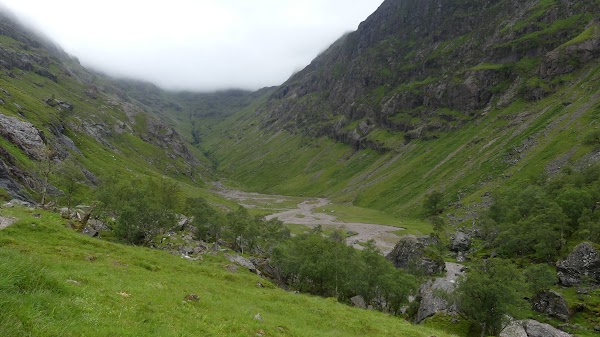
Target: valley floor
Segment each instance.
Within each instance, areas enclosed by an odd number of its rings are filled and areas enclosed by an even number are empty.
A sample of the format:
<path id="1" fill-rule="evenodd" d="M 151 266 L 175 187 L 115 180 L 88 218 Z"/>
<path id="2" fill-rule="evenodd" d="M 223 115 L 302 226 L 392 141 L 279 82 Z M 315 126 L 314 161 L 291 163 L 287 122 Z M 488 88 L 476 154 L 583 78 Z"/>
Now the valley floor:
<path id="1" fill-rule="evenodd" d="M 341 230 L 349 235 L 346 239 L 348 244 L 358 249 L 362 249 L 364 244 L 370 240 L 374 241 L 382 253 L 386 254 L 390 252 L 399 239 L 398 232 L 405 228 L 380 224 L 346 221 L 339 219 L 345 214 L 338 214 L 330 207 L 333 203 L 327 198 L 308 198 L 272 195 L 241 191 L 224 187 L 220 184 L 216 184 L 214 191 L 226 198 L 239 203 L 243 206 L 259 214 L 265 213 L 267 220 L 275 218 L 290 226 L 300 226 L 299 232 L 320 226 L 324 231 L 335 230 Z"/>

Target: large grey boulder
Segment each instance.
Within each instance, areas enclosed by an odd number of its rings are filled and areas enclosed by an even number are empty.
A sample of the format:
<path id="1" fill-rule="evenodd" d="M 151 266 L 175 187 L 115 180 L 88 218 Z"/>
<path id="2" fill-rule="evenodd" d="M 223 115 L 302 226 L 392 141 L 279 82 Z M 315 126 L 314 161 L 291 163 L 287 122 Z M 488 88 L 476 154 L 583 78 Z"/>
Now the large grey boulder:
<path id="1" fill-rule="evenodd" d="M 470 249 L 471 240 L 470 236 L 466 233 L 462 232 L 458 232 L 455 236 L 452 242 L 451 249 L 454 252 L 464 252 Z"/>
<path id="2" fill-rule="evenodd" d="M 0 115 L 0 135 L 19 147 L 24 152 L 29 156 L 35 159 L 40 160 L 46 159 L 44 151 L 45 147 L 41 132 L 30 123 L 28 122 L 22 121 L 15 117 L 11 117 L 1 114 Z"/>
<path id="3" fill-rule="evenodd" d="M 564 297 L 560 294 L 551 290 L 538 293 L 532 300 L 532 306 L 533 310 L 542 313 L 544 313 L 550 316 L 564 321 L 568 321 L 572 314 L 572 312 L 568 305 L 568 304 Z"/>
<path id="4" fill-rule="evenodd" d="M 439 312 L 444 312 L 450 314 L 456 313 L 457 309 L 455 305 L 450 302 L 440 294 L 450 294 L 454 292 L 458 278 L 464 274 L 462 265 L 454 263 L 446 263 L 447 275 L 443 277 L 428 281 L 421 286 L 419 294 L 421 299 L 416 319 L 416 323 L 420 323 L 425 319 Z"/>
<path id="5" fill-rule="evenodd" d="M 578 245 L 568 257 L 563 261 L 557 263 L 557 267 L 558 277 L 561 284 L 568 287 L 578 285 L 585 281 L 589 281 L 600 285 L 600 252 L 589 243 L 585 242 Z"/>
<path id="6" fill-rule="evenodd" d="M 571 337 L 572 335 L 560 330 L 559 330 L 548 324 L 541 323 L 537 321 L 533 320 L 524 320 L 523 325 L 528 337 Z"/>
<path id="7" fill-rule="evenodd" d="M 365 309 L 367 308 L 367 305 L 365 300 L 362 296 L 358 295 L 356 296 L 355 296 L 350 299 L 353 305 L 358 308 Z"/>
<path id="8" fill-rule="evenodd" d="M 533 320 L 525 320 L 521 321 L 512 321 L 509 325 L 505 327 L 499 335 L 499 337 L 570 337 L 573 336 L 563 331 L 557 329 L 547 324 L 541 323 L 537 321 Z"/>
<path id="9" fill-rule="evenodd" d="M 398 268 L 407 269 L 418 273 L 422 273 L 426 275 L 433 275 L 442 273 L 445 269 L 445 265 L 443 259 L 434 257 L 427 253 L 426 248 L 427 239 L 421 239 L 411 235 L 408 235 L 401 238 L 392 251 L 386 257 Z"/>
<path id="10" fill-rule="evenodd" d="M 512 320 L 509 325 L 504 328 L 499 335 L 499 337 L 528 337 L 527 333 L 523 325 L 523 321 L 520 321 Z"/>

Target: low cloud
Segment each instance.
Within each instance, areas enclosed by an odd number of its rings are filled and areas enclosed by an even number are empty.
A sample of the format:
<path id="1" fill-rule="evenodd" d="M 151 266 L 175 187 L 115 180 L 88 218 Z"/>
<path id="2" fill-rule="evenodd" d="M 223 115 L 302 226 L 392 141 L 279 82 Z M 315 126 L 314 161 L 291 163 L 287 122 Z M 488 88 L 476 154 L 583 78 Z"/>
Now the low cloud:
<path id="1" fill-rule="evenodd" d="M 348 1 L 344 0 L 306 0 L 302 1 L 272 0 L 206 0 L 202 1 L 186 0 L 156 1 L 118 0 L 90 1 L 56 0 L 3 0 L 4 4 L 25 21 L 52 38 L 71 54 L 78 57 L 83 64 L 115 76 L 125 76 L 151 81 L 165 88 L 207 91 L 229 88 L 257 89 L 261 87 L 281 84 L 295 71 L 301 69 L 345 32 L 353 30 L 381 4 L 383 0 Z"/>

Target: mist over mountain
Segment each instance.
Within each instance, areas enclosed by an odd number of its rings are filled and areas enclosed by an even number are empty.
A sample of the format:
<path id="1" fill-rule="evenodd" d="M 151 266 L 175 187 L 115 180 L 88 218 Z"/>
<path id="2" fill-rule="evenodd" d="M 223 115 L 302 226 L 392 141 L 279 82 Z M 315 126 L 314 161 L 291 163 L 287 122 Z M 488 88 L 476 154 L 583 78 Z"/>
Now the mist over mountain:
<path id="1" fill-rule="evenodd" d="M 0 336 L 104 335 L 361 336 L 594 336 L 598 333 L 600 284 L 600 1 L 453 0 L 386 0 L 353 32 L 318 39 L 331 45 L 281 84 L 257 89 L 262 67 L 243 62 L 256 57 L 278 74 L 283 72 L 262 47 L 228 50 L 208 63 L 178 49 L 176 43 L 191 44 L 186 38 L 165 48 L 181 57 L 169 58 L 169 79 L 155 71 L 162 53 L 133 44 L 139 53 L 125 56 L 139 61 L 130 74 L 106 58 L 107 68 L 97 72 L 81 64 L 74 49 L 61 47 L 7 13 L 0 12 L 0 285 L 3 307 L 0 313 Z M 223 68 L 238 74 L 250 68 L 248 81 L 222 75 L 223 82 L 254 90 L 235 89 L 209 81 L 199 86 L 198 60 L 222 74 Z M 266 23 L 259 34 L 266 44 L 284 43 L 292 55 L 302 55 L 303 43 Z M 282 20 L 296 19 L 309 26 L 310 8 L 297 5 Z M 138 7 L 127 3 L 115 17 L 114 29 Z M 233 1 L 226 4 L 251 13 L 261 8 Z M 182 20 L 193 24 L 197 13 L 186 13 Z M 149 19 L 160 13 L 151 5 Z M 151 32 L 160 35 L 163 25 Z"/>

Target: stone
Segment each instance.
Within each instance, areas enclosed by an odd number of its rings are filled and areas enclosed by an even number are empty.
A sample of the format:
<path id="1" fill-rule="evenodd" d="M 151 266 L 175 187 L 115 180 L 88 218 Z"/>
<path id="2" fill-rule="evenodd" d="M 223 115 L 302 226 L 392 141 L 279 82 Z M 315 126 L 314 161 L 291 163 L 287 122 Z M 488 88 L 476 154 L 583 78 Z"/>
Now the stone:
<path id="1" fill-rule="evenodd" d="M 457 312 L 456 306 L 450 303 L 444 298 L 439 296 L 440 291 L 449 294 L 454 292 L 458 278 L 464 274 L 464 269 L 462 265 L 454 263 L 446 263 L 447 272 L 446 276 L 427 281 L 421 287 L 419 293 L 421 300 L 416 319 L 416 323 L 419 323 L 425 319 L 439 312 L 444 312 L 449 314 L 453 314 Z"/>
<path id="2" fill-rule="evenodd" d="M 6 228 L 7 227 L 13 224 L 16 220 L 17 219 L 6 217 L 4 217 L 0 216 L 0 229 Z"/>
<path id="3" fill-rule="evenodd" d="M 83 228 L 82 233 L 91 237 L 98 237 L 99 233 L 99 232 L 95 230 L 90 226 L 87 226 Z"/>
<path id="4" fill-rule="evenodd" d="M 366 302 L 364 298 L 362 296 L 358 295 L 356 296 L 355 296 L 350 299 L 353 305 L 358 308 L 365 309 L 367 308 Z"/>
<path id="5" fill-rule="evenodd" d="M 499 335 L 499 337 L 571 337 L 572 335 L 558 329 L 557 329 L 550 325 L 546 324 L 533 320 L 521 320 L 523 321 L 512 320 L 509 325 L 504 328 Z"/>
<path id="6" fill-rule="evenodd" d="M 509 325 L 508 325 L 503 329 L 499 335 L 499 337 L 528 337 L 527 333 L 521 321 L 512 320 Z"/>
<path id="7" fill-rule="evenodd" d="M 451 249 L 454 252 L 464 252 L 469 250 L 471 242 L 470 236 L 467 234 L 463 232 L 458 232 L 455 236 L 452 242 Z"/>
<path id="8" fill-rule="evenodd" d="M 385 257 L 389 260 L 398 268 L 407 269 L 418 273 L 422 273 L 426 275 L 433 275 L 442 273 L 445 269 L 445 265 L 443 259 L 439 258 L 434 258 L 427 255 L 425 249 L 426 248 L 425 239 L 421 240 L 416 237 L 411 235 L 408 235 L 401 238 L 392 251 Z"/>
<path id="9" fill-rule="evenodd" d="M 0 115 L 0 135 L 19 147 L 22 150 L 29 156 L 37 160 L 42 160 L 46 159 L 46 155 L 44 151 L 45 147 L 41 132 L 30 123 L 28 122 L 22 121 L 15 117 L 11 117 L 1 114 Z"/>
<path id="10" fill-rule="evenodd" d="M 256 267 L 250 260 L 243 257 L 239 255 L 233 255 L 225 254 L 225 256 L 229 261 L 237 264 L 248 269 L 250 272 L 259 274 L 260 273 L 257 269 Z"/>
<path id="11" fill-rule="evenodd" d="M 198 295 L 194 294 L 189 294 L 184 297 L 184 299 L 185 301 L 190 302 L 198 302 L 200 298 L 199 297 Z"/>
<path id="12" fill-rule="evenodd" d="M 564 297 L 560 294 L 552 290 L 549 290 L 538 293 L 532 300 L 532 309 L 537 312 L 544 313 L 552 317 L 559 319 L 563 321 L 568 321 L 572 315 L 572 311 L 569 307 L 567 302 Z"/>
<path id="13" fill-rule="evenodd" d="M 523 326 L 526 332 L 528 337 L 571 337 L 572 335 L 557 329 L 548 324 L 541 323 L 537 321 L 533 320 L 523 320 Z"/>
<path id="14" fill-rule="evenodd" d="M 585 242 L 578 245 L 566 259 L 558 263 L 557 264 L 557 272 L 560 284 L 564 286 L 570 287 L 587 282 L 591 282 L 595 284 L 600 284 L 600 252 L 590 243 Z"/>

